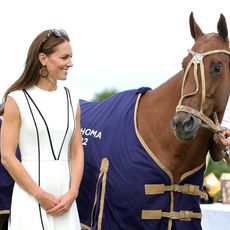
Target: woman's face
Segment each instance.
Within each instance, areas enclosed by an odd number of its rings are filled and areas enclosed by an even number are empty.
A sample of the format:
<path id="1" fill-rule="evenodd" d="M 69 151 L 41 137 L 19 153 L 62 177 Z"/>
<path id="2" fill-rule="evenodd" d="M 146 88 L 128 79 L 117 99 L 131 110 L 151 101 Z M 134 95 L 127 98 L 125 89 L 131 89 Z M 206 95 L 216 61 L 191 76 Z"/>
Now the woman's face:
<path id="1" fill-rule="evenodd" d="M 70 43 L 71 42 L 65 41 L 64 42 L 60 44 L 55 48 L 56 50 L 54 53 L 48 56 L 47 55 L 46 66 L 49 73 L 48 78 L 54 80 L 66 80 L 68 72 L 68 69 L 73 66 L 71 59 L 72 59 L 72 49 Z"/>

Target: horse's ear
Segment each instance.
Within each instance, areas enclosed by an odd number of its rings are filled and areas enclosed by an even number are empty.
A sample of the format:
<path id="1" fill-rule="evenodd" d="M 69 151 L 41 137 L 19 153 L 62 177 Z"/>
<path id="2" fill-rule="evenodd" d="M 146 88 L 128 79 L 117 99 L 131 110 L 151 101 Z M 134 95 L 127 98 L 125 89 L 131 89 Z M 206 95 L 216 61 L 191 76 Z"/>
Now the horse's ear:
<path id="1" fill-rule="evenodd" d="M 228 32 L 226 20 L 223 14 L 220 14 L 220 16 L 217 26 L 218 32 L 221 37 L 225 40 L 229 39 L 228 38 Z"/>
<path id="2" fill-rule="evenodd" d="M 204 35 L 204 34 L 196 22 L 193 16 L 193 12 L 191 12 L 189 20 L 190 25 L 190 29 L 192 37 L 196 40 L 198 37 Z"/>

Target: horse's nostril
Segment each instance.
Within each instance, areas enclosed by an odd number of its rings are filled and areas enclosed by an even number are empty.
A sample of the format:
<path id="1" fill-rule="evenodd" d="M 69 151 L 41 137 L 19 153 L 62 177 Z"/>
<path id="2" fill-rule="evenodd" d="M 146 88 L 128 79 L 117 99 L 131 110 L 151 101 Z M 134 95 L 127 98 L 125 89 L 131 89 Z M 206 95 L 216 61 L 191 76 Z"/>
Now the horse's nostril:
<path id="1" fill-rule="evenodd" d="M 193 116 L 190 116 L 184 121 L 183 126 L 184 132 L 188 132 L 192 130 L 194 126 L 194 120 Z"/>
<path id="2" fill-rule="evenodd" d="M 172 118 L 171 122 L 171 126 L 174 130 L 176 127 L 176 123 L 174 118 Z"/>

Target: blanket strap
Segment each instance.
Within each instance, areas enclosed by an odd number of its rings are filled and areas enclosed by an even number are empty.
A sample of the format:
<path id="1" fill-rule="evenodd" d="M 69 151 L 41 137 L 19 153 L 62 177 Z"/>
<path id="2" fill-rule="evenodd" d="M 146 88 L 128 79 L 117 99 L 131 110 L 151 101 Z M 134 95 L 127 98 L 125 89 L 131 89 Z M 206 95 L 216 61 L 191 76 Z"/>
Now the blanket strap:
<path id="1" fill-rule="evenodd" d="M 105 192 L 106 188 L 106 184 L 107 174 L 109 167 L 109 161 L 107 158 L 103 158 L 101 162 L 100 170 L 100 174 L 99 174 L 97 182 L 96 187 L 95 197 L 93 207 L 91 214 L 91 229 L 93 225 L 93 221 L 94 209 L 95 209 L 98 197 L 98 192 L 99 182 L 101 179 L 102 177 L 102 184 L 100 201 L 99 210 L 98 219 L 98 223 L 97 230 L 101 230 L 102 222 L 104 207 Z"/>
<path id="2" fill-rule="evenodd" d="M 202 217 L 202 215 L 203 214 L 190 211 L 182 210 L 178 212 L 173 212 L 175 211 L 169 212 L 164 212 L 161 210 L 142 210 L 142 219 L 150 220 L 155 219 L 168 218 L 174 220 L 187 221 L 191 221 L 192 217 L 193 218 L 201 219 Z"/>
<path id="3" fill-rule="evenodd" d="M 10 214 L 10 210 L 0 210 L 0 215 L 9 214 Z"/>
<path id="4" fill-rule="evenodd" d="M 100 203 L 100 208 L 98 218 L 98 230 L 101 230 L 102 221 L 104 206 L 105 192 L 106 188 L 106 184 L 107 174 L 109 166 L 109 162 L 107 158 L 104 158 L 102 161 L 100 171 L 101 171 L 103 175 L 102 182 L 102 187 Z"/>
<path id="5" fill-rule="evenodd" d="M 207 200 L 208 198 L 208 196 L 206 192 L 200 191 L 199 186 L 190 184 L 181 185 L 175 184 L 171 185 L 157 184 L 145 184 L 145 194 L 148 195 L 162 194 L 165 192 L 171 191 L 176 192 L 180 192 L 184 194 L 195 195 L 197 195 Z"/>
<path id="6" fill-rule="evenodd" d="M 81 223 L 81 230 L 90 230 L 92 228 L 86 225 Z"/>

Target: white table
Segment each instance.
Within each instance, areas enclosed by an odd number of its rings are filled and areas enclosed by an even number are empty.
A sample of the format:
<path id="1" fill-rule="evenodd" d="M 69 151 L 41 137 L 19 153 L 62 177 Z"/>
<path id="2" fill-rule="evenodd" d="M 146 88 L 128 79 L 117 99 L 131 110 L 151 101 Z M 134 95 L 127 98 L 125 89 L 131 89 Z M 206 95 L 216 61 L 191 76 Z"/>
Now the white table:
<path id="1" fill-rule="evenodd" d="M 203 204 L 201 205 L 202 217 L 202 222 L 201 220 L 203 230 L 229 230 L 230 228 L 230 204 L 215 203 L 213 204 Z"/>

